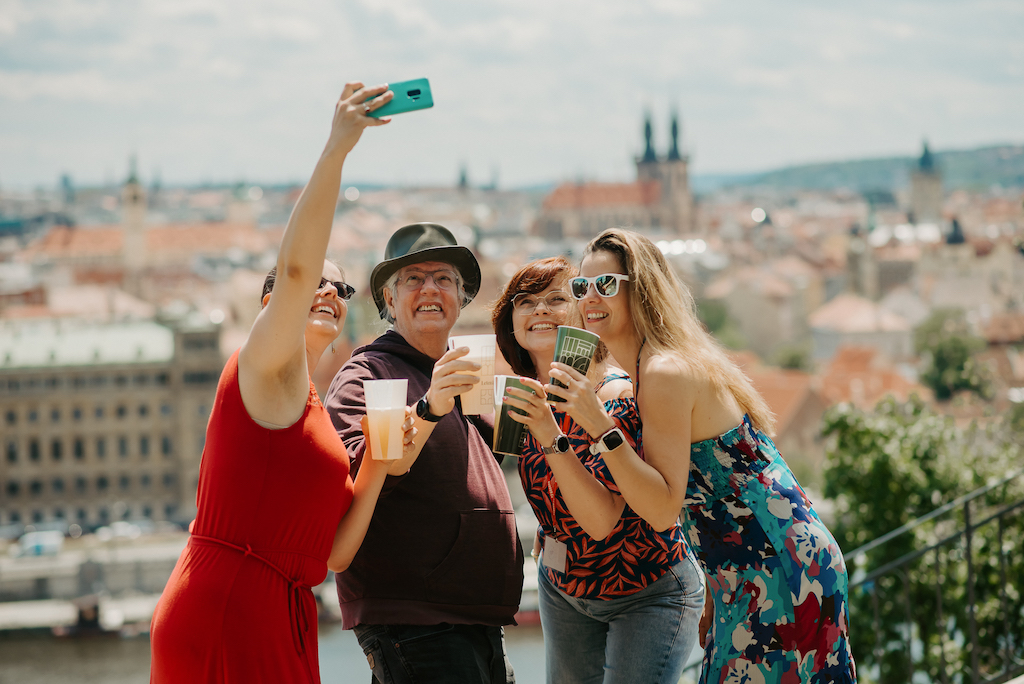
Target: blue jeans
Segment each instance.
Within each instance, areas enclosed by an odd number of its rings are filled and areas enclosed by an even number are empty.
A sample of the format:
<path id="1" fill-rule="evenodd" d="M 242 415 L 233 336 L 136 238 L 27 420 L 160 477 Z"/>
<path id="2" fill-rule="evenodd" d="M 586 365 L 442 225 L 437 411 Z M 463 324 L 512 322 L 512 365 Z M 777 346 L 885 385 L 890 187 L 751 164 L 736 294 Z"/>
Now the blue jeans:
<path id="1" fill-rule="evenodd" d="M 542 569 L 539 573 L 540 612 L 545 644 L 547 683 L 552 684 L 677 684 L 687 659 L 696 643 L 704 596 L 704 576 L 689 553 L 686 558 L 653 583 L 633 595 L 607 600 L 574 598 L 562 592 L 549 583 Z"/>
<path id="2" fill-rule="evenodd" d="M 353 630 L 370 666 L 373 684 L 515 684 L 514 673 L 506 655 L 503 628 L 495 626 L 455 624 L 432 625 L 359 625 Z"/>

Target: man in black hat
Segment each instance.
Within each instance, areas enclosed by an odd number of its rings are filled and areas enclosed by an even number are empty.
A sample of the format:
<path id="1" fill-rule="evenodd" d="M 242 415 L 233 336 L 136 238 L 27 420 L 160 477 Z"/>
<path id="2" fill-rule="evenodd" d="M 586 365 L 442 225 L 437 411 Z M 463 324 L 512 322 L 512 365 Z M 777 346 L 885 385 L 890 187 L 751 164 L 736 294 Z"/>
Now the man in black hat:
<path id="1" fill-rule="evenodd" d="M 523 577 L 523 554 L 516 531 L 514 512 L 501 469 L 490 448 L 494 425 L 487 418 L 463 415 L 457 398 L 480 379 L 466 373 L 480 366 L 463 358 L 468 349 L 447 350 L 448 338 L 462 308 L 478 293 L 481 277 L 476 257 L 439 224 L 421 223 L 400 228 L 387 243 L 385 258 L 371 273 L 371 288 L 381 316 L 394 327 L 370 344 L 356 350 L 332 382 L 325 404 L 357 470 L 366 450 L 360 420 L 366 414 L 362 382 L 371 379 L 408 378 L 408 404 L 417 406 L 415 453 L 405 459 L 413 464 L 404 475 L 387 477 L 364 541 L 348 569 L 336 575 L 344 628 L 354 630 L 377 682 L 506 684 L 515 680 L 504 652 L 503 625 L 512 624 L 520 600 Z"/>

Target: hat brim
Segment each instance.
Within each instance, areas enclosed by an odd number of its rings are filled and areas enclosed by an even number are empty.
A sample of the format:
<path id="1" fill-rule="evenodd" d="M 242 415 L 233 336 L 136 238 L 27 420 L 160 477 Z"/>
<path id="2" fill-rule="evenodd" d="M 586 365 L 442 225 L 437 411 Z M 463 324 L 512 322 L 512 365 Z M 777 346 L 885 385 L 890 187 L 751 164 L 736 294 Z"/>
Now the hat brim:
<path id="1" fill-rule="evenodd" d="M 431 261 L 450 263 L 458 269 L 464 281 L 465 300 L 462 304 L 463 308 L 478 294 L 481 282 L 481 273 L 478 261 L 471 250 L 463 246 L 454 245 L 428 248 L 381 262 L 371 272 L 371 290 L 381 318 L 385 318 L 387 309 L 383 294 L 383 286 L 395 272 L 408 265 Z"/>

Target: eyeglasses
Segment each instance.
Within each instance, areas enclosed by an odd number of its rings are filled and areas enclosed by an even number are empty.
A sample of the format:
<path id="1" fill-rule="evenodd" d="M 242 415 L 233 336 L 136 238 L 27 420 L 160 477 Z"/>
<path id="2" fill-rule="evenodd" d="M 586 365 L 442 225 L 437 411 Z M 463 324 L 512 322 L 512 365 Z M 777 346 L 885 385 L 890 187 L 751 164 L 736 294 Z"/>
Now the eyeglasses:
<path id="1" fill-rule="evenodd" d="M 551 291 L 545 296 L 527 293 L 519 293 L 513 299 L 513 308 L 516 313 L 524 315 L 532 315 L 542 302 L 551 313 L 562 313 L 567 309 L 570 303 L 569 296 L 563 291 Z"/>
<path id="2" fill-rule="evenodd" d="M 570 282 L 572 296 L 580 300 L 584 299 L 589 291 L 591 283 L 595 287 L 597 294 L 603 297 L 614 297 L 619 291 L 619 286 L 621 281 L 630 281 L 629 276 L 620 274 L 608 273 L 589 278 L 580 276 L 573 278 Z"/>
<path id="3" fill-rule="evenodd" d="M 317 292 L 321 291 L 329 282 L 336 290 L 339 297 L 340 298 L 348 302 L 356 291 L 355 288 L 343 281 L 332 281 L 322 277 Z"/>
<path id="4" fill-rule="evenodd" d="M 398 280 L 398 284 L 402 286 L 406 291 L 416 291 L 422 288 L 426 283 L 429 277 L 439 289 L 448 291 L 457 288 L 458 284 L 458 278 L 454 271 L 443 269 L 427 273 L 413 272 Z"/>

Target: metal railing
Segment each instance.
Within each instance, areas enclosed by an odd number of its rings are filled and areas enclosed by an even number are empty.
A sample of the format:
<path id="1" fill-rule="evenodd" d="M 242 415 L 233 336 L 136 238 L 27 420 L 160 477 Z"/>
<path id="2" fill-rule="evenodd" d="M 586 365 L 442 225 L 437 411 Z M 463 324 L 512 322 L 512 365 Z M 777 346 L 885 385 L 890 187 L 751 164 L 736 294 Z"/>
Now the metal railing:
<path id="1" fill-rule="evenodd" d="M 878 680 L 911 682 L 919 671 L 930 681 L 998 684 L 1024 673 L 1024 664 L 1018 656 L 1022 638 L 1010 625 L 1020 623 L 1020 610 L 1014 616 L 1010 602 L 1020 603 L 1020 591 L 1024 589 L 1024 577 L 1008 576 L 1007 533 L 1016 529 L 1018 540 L 1024 537 L 1024 500 L 993 503 L 985 497 L 1024 474 L 1024 468 L 961 497 L 847 554 L 848 565 L 854 567 L 870 552 L 929 523 L 935 521 L 926 544 L 868 572 L 857 571 L 850 585 L 851 600 L 859 591 L 869 595 L 875 636 L 871 664 Z M 998 615 L 986 615 L 985 643 L 979 641 L 979 606 L 991 607 L 990 596 L 978 596 L 979 589 L 986 589 L 993 564 L 992 552 L 983 553 L 989 545 L 995 545 L 998 568 Z M 934 606 L 927 605 L 918 591 L 929 573 L 934 589 Z M 902 634 L 902 645 L 883 640 L 886 631 Z M 959 654 L 961 660 L 969 648 L 969 662 L 958 667 L 949 656 Z M 983 531 L 994 522 L 997 527 L 994 540 L 984 539 Z M 958 562 L 963 565 L 963 586 L 957 583 Z M 952 606 L 962 608 L 966 624 L 951 610 Z M 887 602 L 889 610 L 883 623 L 883 605 Z M 902 657 L 890 657 L 902 649 Z"/>
<path id="2" fill-rule="evenodd" d="M 1016 530 L 1017 553 L 1021 553 L 1024 540 L 1024 499 L 993 504 L 983 498 L 1024 474 L 1024 467 L 999 480 L 960 497 L 846 554 L 847 566 L 855 569 L 870 552 L 881 549 L 885 544 L 934 522 L 924 545 L 870 571 L 856 570 L 850 584 L 851 612 L 863 597 L 870 605 L 874 637 L 870 660 L 855 652 L 859 671 L 868 670 L 871 681 L 890 682 L 938 681 L 944 684 L 999 684 L 1024 673 L 1024 662 L 1020 657 L 1024 635 L 1013 628 L 1024 622 L 1020 606 L 1014 615 L 1011 603 L 1021 605 L 1024 591 L 1024 576 L 1010 576 L 1011 566 L 1003 542 Z M 995 544 L 998 560 L 998 616 L 986 615 L 986 625 L 1002 628 L 999 633 L 985 635 L 985 643 L 980 643 L 978 610 L 983 598 L 978 596 L 979 562 L 990 571 L 991 554 L 979 557 L 979 532 L 996 522 Z M 929 617 L 924 597 L 919 594 L 921 574 L 931 572 L 934 591 L 934 615 Z M 701 664 L 698 660 L 685 668 L 683 682 L 699 676 Z M 966 668 L 949 661 L 963 658 L 964 649 L 970 649 Z M 901 644 L 885 639 L 887 631 L 901 634 Z M 954 566 L 962 563 L 965 577 L 959 585 Z M 934 558 L 931 567 L 919 567 L 930 555 Z M 961 608 L 966 618 L 966 634 L 958 613 Z M 996 659 L 1001 663 L 997 670 L 991 666 Z M 1024 559 L 1018 558 L 1018 569 L 1024 566 Z M 964 596 L 952 595 L 963 588 Z"/>

